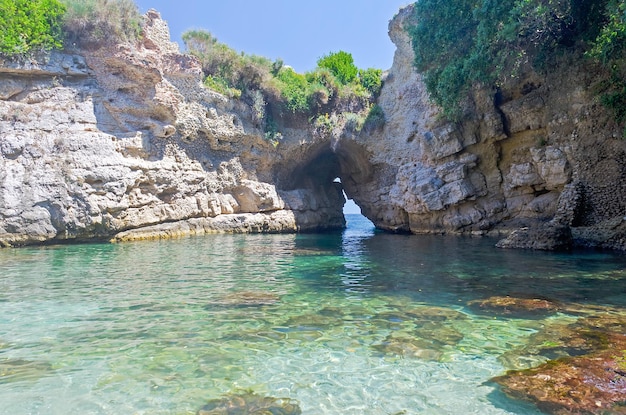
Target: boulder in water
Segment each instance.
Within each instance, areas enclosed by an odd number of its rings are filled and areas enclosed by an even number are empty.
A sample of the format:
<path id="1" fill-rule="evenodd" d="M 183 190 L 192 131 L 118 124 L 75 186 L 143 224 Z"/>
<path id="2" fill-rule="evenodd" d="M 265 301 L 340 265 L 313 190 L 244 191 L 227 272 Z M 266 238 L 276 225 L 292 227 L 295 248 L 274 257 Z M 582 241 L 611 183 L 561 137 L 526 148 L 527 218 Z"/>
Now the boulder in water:
<path id="1" fill-rule="evenodd" d="M 475 300 L 468 302 L 468 306 L 478 312 L 497 315 L 522 318 L 539 317 L 555 313 L 561 308 L 557 303 L 546 299 L 538 298 L 522 298 L 506 296 L 493 296 L 488 298 L 480 300 Z"/>

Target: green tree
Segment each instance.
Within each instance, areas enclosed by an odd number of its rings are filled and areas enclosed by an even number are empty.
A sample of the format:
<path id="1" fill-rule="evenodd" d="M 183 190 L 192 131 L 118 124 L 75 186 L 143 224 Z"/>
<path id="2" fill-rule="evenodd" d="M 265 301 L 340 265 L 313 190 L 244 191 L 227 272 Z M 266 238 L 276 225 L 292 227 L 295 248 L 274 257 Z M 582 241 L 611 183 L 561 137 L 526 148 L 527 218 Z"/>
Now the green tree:
<path id="1" fill-rule="evenodd" d="M 37 50 L 46 50 L 57 47 L 61 47 L 62 42 L 61 19 L 65 10 L 63 4 L 56 0 L 0 0 L 0 53 L 8 55 L 24 55 Z"/>
<path id="2" fill-rule="evenodd" d="M 351 54 L 344 51 L 340 51 L 335 53 L 330 53 L 318 59 L 317 64 L 318 68 L 324 68 L 329 69 L 341 84 L 346 85 L 356 80 L 358 72 L 358 68 L 355 66 L 353 58 Z"/>

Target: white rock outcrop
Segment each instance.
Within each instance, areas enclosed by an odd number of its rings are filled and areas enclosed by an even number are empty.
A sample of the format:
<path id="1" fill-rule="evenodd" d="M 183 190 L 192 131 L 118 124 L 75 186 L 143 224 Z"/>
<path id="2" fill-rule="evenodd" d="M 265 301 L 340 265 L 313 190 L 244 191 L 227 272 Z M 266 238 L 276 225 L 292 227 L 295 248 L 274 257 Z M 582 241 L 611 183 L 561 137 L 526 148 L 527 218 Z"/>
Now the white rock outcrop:
<path id="1" fill-rule="evenodd" d="M 286 204 L 274 183 L 272 168 L 282 156 L 248 120 L 245 106 L 202 87 L 201 67 L 194 58 L 180 53 L 177 44 L 170 42 L 167 25 L 155 11 L 147 13 L 142 44 L 104 48 L 82 55 L 54 53 L 36 61 L 24 63 L 0 62 L 0 245 L 19 245 L 73 239 L 116 239 L 149 238 L 204 232 L 280 232 L 339 227 L 344 225 L 342 213 L 343 197 L 330 198 L 318 189 L 300 188 L 297 192 L 314 202 L 306 205 Z"/>

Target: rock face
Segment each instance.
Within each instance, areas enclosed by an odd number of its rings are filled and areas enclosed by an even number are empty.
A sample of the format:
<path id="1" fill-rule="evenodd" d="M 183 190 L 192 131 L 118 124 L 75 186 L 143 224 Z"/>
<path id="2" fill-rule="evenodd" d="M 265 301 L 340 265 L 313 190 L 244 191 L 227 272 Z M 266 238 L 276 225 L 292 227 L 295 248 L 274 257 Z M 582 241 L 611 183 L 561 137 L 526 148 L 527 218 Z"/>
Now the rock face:
<path id="1" fill-rule="evenodd" d="M 409 37 L 404 29 L 413 17 L 411 5 L 401 11 L 390 24 L 390 35 L 397 47 L 394 64 L 383 87 L 379 101 L 387 120 L 383 130 L 359 137 L 372 155 L 370 161 L 376 174 L 358 185 L 352 196 L 369 218 L 380 228 L 418 233 L 484 233 L 507 234 L 518 228 L 524 228 L 500 246 L 545 249 L 560 249 L 576 244 L 625 249 L 624 229 L 626 201 L 626 144 L 610 115 L 597 101 L 591 85 L 598 80 L 598 71 L 590 62 L 563 58 L 558 68 L 545 74 L 538 74 L 529 69 L 498 91 L 475 90 L 461 123 L 453 124 L 440 120 L 438 108 L 429 101 L 421 76 L 412 69 L 413 53 Z"/>
<path id="2" fill-rule="evenodd" d="M 274 148 L 251 123 L 250 111 L 242 104 L 201 87 L 202 75 L 200 65 L 193 57 L 181 54 L 176 44 L 170 42 L 167 25 L 155 11 L 147 13 L 142 44 L 99 49 L 84 56 L 58 52 L 32 63 L 0 62 L 0 244 L 17 245 L 72 239 L 112 238 L 118 240 L 165 237 L 206 232 L 285 232 L 339 228 L 344 225 L 342 210 L 344 199 L 339 186 L 311 181 L 292 184 L 289 188 L 275 186 L 281 179 L 274 171 L 294 142 L 303 137 L 286 138 L 283 149 Z M 282 174 L 291 175 L 289 168 L 282 168 Z M 312 141 L 304 132 L 304 142 Z"/>
<path id="3" fill-rule="evenodd" d="M 390 21 L 390 36 L 398 48 L 378 100 L 387 120 L 383 127 L 356 132 L 341 128 L 321 134 L 305 121 L 281 124 L 282 140 L 277 146 L 263 138 L 250 107 L 204 88 L 200 64 L 170 41 L 167 25 L 154 10 L 146 14 L 144 36 L 137 45 L 124 44 L 78 54 L 56 53 L 33 62 L 0 62 L 0 245 L 14 245 L 98 238 L 119 241 L 215 232 L 290 232 L 344 227 L 342 188 L 381 230 L 418 233 L 461 233 L 510 235 L 500 246 L 558 250 L 576 244 L 626 250 L 626 142 L 609 114 L 597 101 L 592 88 L 599 72 L 588 62 L 567 58 L 553 71 L 542 75 L 528 70 L 498 91 L 474 90 L 462 122 L 454 124 L 443 121 L 438 108 L 430 102 L 421 75 L 414 71 L 412 46 L 405 27 L 414 16 L 410 5 Z"/>

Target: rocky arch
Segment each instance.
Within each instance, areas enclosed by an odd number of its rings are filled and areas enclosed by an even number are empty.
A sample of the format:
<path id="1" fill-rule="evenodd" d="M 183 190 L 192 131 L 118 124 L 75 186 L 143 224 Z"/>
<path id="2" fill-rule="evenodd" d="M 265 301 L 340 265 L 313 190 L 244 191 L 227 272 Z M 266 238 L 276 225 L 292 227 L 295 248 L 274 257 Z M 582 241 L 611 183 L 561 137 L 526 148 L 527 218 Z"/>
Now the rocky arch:
<path id="1" fill-rule="evenodd" d="M 367 150 L 355 140 L 346 139 L 335 141 L 321 141 L 299 149 L 299 154 L 286 157 L 288 161 L 278 167 L 276 183 L 280 191 L 288 195 L 294 195 L 301 198 L 297 211 L 323 212 L 323 218 L 330 226 L 320 223 L 321 228 L 336 228 L 345 226 L 345 220 L 343 214 L 343 206 L 345 202 L 343 191 L 359 205 L 358 199 L 354 196 L 359 194 L 360 187 L 372 179 L 373 168 L 369 161 Z M 337 183 L 336 178 L 341 180 Z"/>

